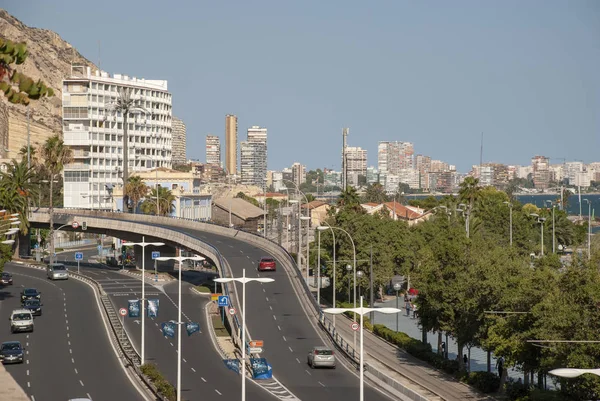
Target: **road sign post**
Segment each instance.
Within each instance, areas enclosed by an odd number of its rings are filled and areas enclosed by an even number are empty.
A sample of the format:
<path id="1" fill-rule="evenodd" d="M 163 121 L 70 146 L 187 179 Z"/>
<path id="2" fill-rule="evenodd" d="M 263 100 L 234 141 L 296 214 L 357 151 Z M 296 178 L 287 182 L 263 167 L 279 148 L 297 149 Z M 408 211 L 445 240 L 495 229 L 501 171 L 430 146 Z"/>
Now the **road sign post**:
<path id="1" fill-rule="evenodd" d="M 124 328 L 124 317 L 125 317 L 127 313 L 127 309 L 125 308 L 120 308 L 119 311 L 120 316 L 121 314 L 122 322 L 122 326 L 121 337 L 123 341 L 125 337 Z"/>
<path id="2" fill-rule="evenodd" d="M 221 307 L 225 307 L 229 306 L 229 296 L 223 295 L 222 295 L 218 297 L 218 306 Z"/>
<path id="3" fill-rule="evenodd" d="M 160 257 L 160 252 L 158 251 L 152 251 L 151 255 L 153 260 L 154 260 L 155 279 L 155 282 L 158 282 L 157 265 L 157 258 Z"/>
<path id="4" fill-rule="evenodd" d="M 79 223 L 77 221 L 73 221 L 72 224 L 71 223 L 73 229 L 77 229 L 79 227 Z"/>
<path id="5" fill-rule="evenodd" d="M 80 262 L 83 258 L 83 253 L 81 252 L 76 252 L 75 254 L 75 258 L 77 261 L 78 271 L 78 275 L 80 272 Z"/>

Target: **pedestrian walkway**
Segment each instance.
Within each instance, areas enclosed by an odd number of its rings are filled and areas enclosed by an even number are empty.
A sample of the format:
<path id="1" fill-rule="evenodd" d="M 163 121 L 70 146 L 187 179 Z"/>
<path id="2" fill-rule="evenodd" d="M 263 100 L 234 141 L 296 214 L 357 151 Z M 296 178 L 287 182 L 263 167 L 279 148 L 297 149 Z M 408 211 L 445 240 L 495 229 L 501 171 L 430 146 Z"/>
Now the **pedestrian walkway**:
<path id="1" fill-rule="evenodd" d="M 399 307 L 404 312 L 396 315 L 375 314 L 374 320 L 373 324 L 382 324 L 392 330 L 403 332 L 415 339 L 422 340 L 422 331 L 418 324 L 418 319 L 414 317 L 411 310 L 409 317 L 405 311 L 402 298 L 399 303 Z M 472 347 L 470 353 L 471 360 L 470 365 L 471 371 L 487 371 L 487 352 L 477 347 Z M 458 346 L 452 337 L 448 337 L 448 341 L 447 346 L 449 359 L 456 359 L 458 355 Z M 431 345 L 434 352 L 437 352 L 438 338 L 438 334 L 430 331 L 427 335 L 427 340 Z M 394 299 L 375 304 L 376 307 L 396 307 L 396 299 Z M 510 368 L 508 372 L 509 377 L 517 378 L 520 377 L 520 373 Z M 496 364 L 496 358 L 492 357 L 491 365 L 493 373 L 497 373 Z M 445 334 L 442 341 L 446 342 Z M 463 352 L 468 354 L 466 347 Z"/>
<path id="2" fill-rule="evenodd" d="M 14 379 L 10 373 L 6 370 L 4 366 L 0 363 L 0 400 L 24 401 L 28 401 L 29 398 L 24 391 Z"/>

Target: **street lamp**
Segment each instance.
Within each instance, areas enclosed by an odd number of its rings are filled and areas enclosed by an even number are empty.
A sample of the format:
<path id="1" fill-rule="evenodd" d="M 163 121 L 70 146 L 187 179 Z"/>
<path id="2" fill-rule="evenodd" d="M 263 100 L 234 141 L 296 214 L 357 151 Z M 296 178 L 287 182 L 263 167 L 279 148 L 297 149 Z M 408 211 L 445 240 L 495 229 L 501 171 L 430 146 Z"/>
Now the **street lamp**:
<path id="1" fill-rule="evenodd" d="M 361 270 L 360 270 L 356 272 L 356 275 L 359 280 L 364 276 L 364 272 Z M 362 299 L 360 284 L 359 285 L 359 297 Z"/>
<path id="2" fill-rule="evenodd" d="M 552 375 L 567 378 L 574 378 L 584 374 L 592 374 L 600 376 L 600 369 L 588 369 L 566 368 L 557 368 L 559 369 L 554 369 L 547 372 Z"/>
<path id="3" fill-rule="evenodd" d="M 591 260 L 591 203 L 589 199 L 584 199 L 584 201 L 588 203 L 588 260 Z"/>
<path id="4" fill-rule="evenodd" d="M 547 220 L 544 218 L 539 217 L 539 215 L 535 213 L 531 213 L 530 216 L 537 218 L 537 222 L 540 223 L 541 227 L 541 257 L 545 256 L 544 255 L 544 244 L 543 237 L 544 229 L 543 231 L 544 226 L 544 222 Z"/>
<path id="5" fill-rule="evenodd" d="M 246 339 L 245 332 L 246 334 L 245 311 L 246 296 L 245 293 L 246 283 L 254 281 L 264 283 L 272 282 L 275 280 L 271 278 L 250 278 L 246 277 L 244 268 L 242 273 L 243 273 L 241 278 L 217 278 L 213 280 L 216 282 L 223 283 L 227 283 L 235 281 L 242 283 L 242 330 L 242 365 L 241 372 L 242 380 L 241 389 L 242 395 L 241 397 L 242 401 L 245 401 L 246 395 L 245 387 L 246 381 L 245 382 L 246 360 Z"/>
<path id="6" fill-rule="evenodd" d="M 395 283 L 393 286 L 393 287 L 396 292 L 396 308 L 399 309 L 399 291 L 401 290 L 402 286 L 403 285 L 399 283 Z M 399 316 L 400 315 L 396 314 L 396 332 L 400 331 L 399 330 Z"/>
<path id="7" fill-rule="evenodd" d="M 301 215 L 301 205 L 299 205 L 299 225 L 298 230 L 299 244 L 297 258 L 297 264 L 301 269 L 301 261 L 300 257 L 301 247 L 301 221 L 300 223 Z M 298 185 L 294 181 L 286 180 L 281 180 L 285 182 L 290 182 L 296 188 L 297 192 L 303 196 L 306 202 L 307 208 L 307 214 L 311 213 L 308 206 L 309 202 L 305 194 L 300 190 Z M 306 266 L 307 272 L 306 271 L 307 282 L 308 285 L 309 275 L 308 271 L 309 267 L 308 264 L 309 264 L 308 260 L 309 256 L 309 236 L 308 234 L 309 226 L 307 226 L 307 255 Z"/>
<path id="8" fill-rule="evenodd" d="M 141 359 L 141 365 L 143 365 L 145 360 L 145 315 L 144 311 L 145 307 L 145 246 L 164 246 L 165 244 L 161 242 L 157 242 L 149 243 L 145 242 L 145 238 L 146 237 L 142 236 L 142 242 L 138 243 L 127 243 L 127 246 L 132 246 L 136 245 L 142 247 L 142 293 L 141 302 L 142 306 L 141 311 Z"/>
<path id="9" fill-rule="evenodd" d="M 336 301 L 336 250 L 335 233 L 332 226 L 331 226 L 326 222 L 322 222 L 326 225 L 317 227 L 317 229 L 319 232 L 319 264 L 320 262 L 320 231 L 327 230 L 327 229 L 331 230 L 332 235 L 333 239 L 333 252 L 332 250 L 333 256 L 333 307 L 337 306 Z M 320 293 L 320 286 L 320 271 L 319 273 L 319 277 L 318 298 Z M 333 319 L 334 329 L 335 327 L 335 314 Z"/>
<path id="10" fill-rule="evenodd" d="M 201 261 L 206 259 L 199 256 L 188 257 L 178 256 L 176 257 L 159 257 L 155 260 L 163 261 L 174 260 L 179 262 L 179 272 L 178 303 L 178 320 L 176 324 L 180 326 L 183 324 L 182 319 L 182 263 L 184 260 Z M 181 334 L 182 330 L 179 326 L 178 333 L 178 345 L 177 378 L 177 401 L 181 401 L 181 361 L 182 357 L 181 346 L 182 345 L 181 338 Z"/>
<path id="11" fill-rule="evenodd" d="M 513 244 L 513 234 L 512 230 L 513 226 L 512 220 L 513 204 L 507 201 L 504 201 L 503 203 L 508 205 L 510 213 L 509 216 L 509 226 L 510 244 L 511 248 Z"/>
<path id="12" fill-rule="evenodd" d="M 550 200 L 546 200 L 546 202 L 551 204 L 552 206 L 552 250 L 554 254 L 555 252 L 555 204 Z"/>
<path id="13" fill-rule="evenodd" d="M 361 295 L 360 300 L 360 307 L 356 308 L 327 308 L 323 310 L 324 313 L 333 314 L 339 314 L 349 312 L 358 313 L 360 316 L 360 325 L 358 329 L 360 330 L 360 363 L 359 361 L 360 369 L 360 401 L 364 401 L 364 365 L 363 338 L 364 334 L 363 323 L 363 317 L 366 313 L 375 312 L 385 313 L 386 314 L 399 313 L 402 311 L 397 308 L 373 308 L 369 307 L 367 308 L 363 307 L 363 298 Z"/>

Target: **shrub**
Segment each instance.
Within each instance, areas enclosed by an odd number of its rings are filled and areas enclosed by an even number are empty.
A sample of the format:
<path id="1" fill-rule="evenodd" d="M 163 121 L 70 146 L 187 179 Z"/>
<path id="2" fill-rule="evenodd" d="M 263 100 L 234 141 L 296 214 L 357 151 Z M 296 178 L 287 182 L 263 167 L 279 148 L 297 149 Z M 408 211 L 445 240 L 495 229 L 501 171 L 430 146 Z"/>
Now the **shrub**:
<path id="1" fill-rule="evenodd" d="M 176 394 L 175 387 L 170 383 L 166 380 L 160 372 L 155 364 L 145 364 L 140 367 L 141 372 L 148 378 L 155 387 L 159 394 L 160 394 L 170 401 L 176 400 Z"/>
<path id="2" fill-rule="evenodd" d="M 196 286 L 195 289 L 199 292 L 205 294 L 210 293 L 211 291 L 208 287 L 204 286 Z"/>
<path id="3" fill-rule="evenodd" d="M 473 386 L 482 392 L 487 394 L 496 392 L 499 388 L 500 384 L 500 378 L 496 374 L 488 372 L 482 371 L 478 371 L 476 372 L 471 372 L 464 376 L 462 380 L 468 384 Z"/>
<path id="4" fill-rule="evenodd" d="M 523 382 L 516 382 L 509 379 L 505 384 L 505 390 L 506 394 L 510 400 L 518 400 L 528 396 L 529 392 L 528 388 L 524 386 Z"/>

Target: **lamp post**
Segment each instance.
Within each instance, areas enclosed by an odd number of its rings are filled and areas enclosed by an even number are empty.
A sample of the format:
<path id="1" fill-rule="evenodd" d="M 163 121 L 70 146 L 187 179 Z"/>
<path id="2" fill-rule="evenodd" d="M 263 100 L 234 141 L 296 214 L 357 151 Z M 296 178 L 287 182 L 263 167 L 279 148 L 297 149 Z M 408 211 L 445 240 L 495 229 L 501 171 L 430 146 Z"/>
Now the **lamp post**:
<path id="1" fill-rule="evenodd" d="M 300 255 L 302 242 L 301 239 L 301 221 L 300 223 L 301 215 L 301 206 L 299 201 L 299 225 L 298 230 L 299 244 L 297 258 L 297 264 L 301 269 L 301 259 Z M 298 193 L 304 197 L 307 207 L 307 214 L 311 213 L 308 206 L 309 202 L 305 194 L 300 190 L 298 185 L 294 181 L 286 180 L 281 181 L 292 183 L 296 189 Z M 309 263 L 308 259 L 309 255 L 309 233 L 308 235 L 309 226 L 307 226 L 307 251 L 306 270 L 307 270 L 306 274 L 307 284 L 309 279 L 309 273 L 308 271 L 309 267 Z M 307 220 L 311 219 L 309 216 Z"/>
<path id="2" fill-rule="evenodd" d="M 136 245 L 142 247 L 142 294 L 141 301 L 142 305 L 141 310 L 141 362 L 140 364 L 143 365 L 145 360 L 145 315 L 144 311 L 145 307 L 145 246 L 162 246 L 166 244 L 159 242 L 147 243 L 144 236 L 142 236 L 142 242 L 138 243 L 128 243 L 127 246 L 132 246 Z"/>
<path id="3" fill-rule="evenodd" d="M 246 283 L 254 281 L 264 283 L 272 282 L 275 280 L 271 278 L 248 278 L 245 274 L 245 269 L 243 269 L 242 276 L 241 278 L 220 278 L 214 279 L 215 282 L 224 283 L 234 282 L 233 281 L 242 283 L 242 330 L 242 356 L 241 379 L 242 380 L 241 387 L 241 397 L 242 401 L 245 401 L 246 395 L 245 386 L 246 382 L 245 378 L 246 366 L 246 338 L 245 334 L 246 330 L 245 315 L 245 309 L 246 297 L 245 293 Z"/>
<path id="4" fill-rule="evenodd" d="M 205 258 L 198 256 L 188 257 L 179 256 L 175 257 L 159 257 L 155 259 L 161 261 L 173 260 L 179 262 L 179 272 L 178 303 L 178 320 L 177 325 L 181 326 L 183 324 L 182 319 L 182 297 L 181 299 L 182 291 L 182 262 L 185 260 L 201 261 L 205 259 Z M 182 345 L 181 338 L 181 327 L 179 327 L 178 334 L 177 367 L 177 401 L 181 401 L 181 361 L 182 357 L 181 346 Z"/>
<path id="5" fill-rule="evenodd" d="M 402 287 L 403 286 L 399 283 L 395 283 L 393 286 L 393 287 L 396 292 L 396 309 L 399 309 L 399 292 Z M 396 332 L 400 331 L 399 330 L 399 316 L 400 315 L 396 314 Z"/>
<path id="6" fill-rule="evenodd" d="M 541 257 L 545 256 L 544 255 L 544 232 L 543 227 L 544 229 L 544 223 L 546 219 L 544 218 L 539 217 L 539 215 L 535 213 L 531 213 L 530 216 L 535 217 L 537 218 L 537 222 L 540 223 L 541 227 Z"/>
<path id="7" fill-rule="evenodd" d="M 317 227 L 317 230 L 322 231 L 327 229 L 331 230 L 333 241 L 333 248 L 332 252 L 333 256 L 333 306 L 335 307 L 337 306 L 336 301 L 336 250 L 335 233 L 332 226 L 331 226 L 326 222 L 322 222 L 326 225 Z M 335 314 L 333 317 L 333 324 L 335 329 Z M 320 233 L 319 235 L 319 249 L 320 247 Z"/>
<path id="8" fill-rule="evenodd" d="M 584 374 L 593 374 L 600 377 L 600 369 L 588 369 L 566 368 L 560 368 L 554 369 L 547 372 L 552 375 L 567 378 L 574 378 Z"/>
<path id="9" fill-rule="evenodd" d="M 338 314 L 346 312 L 352 312 L 360 314 L 360 324 L 359 328 L 360 332 L 360 363 L 359 361 L 360 369 L 360 392 L 359 397 L 360 401 L 364 401 L 364 363 L 363 338 L 364 334 L 363 323 L 363 317 L 366 313 L 375 312 L 385 313 L 386 314 L 399 313 L 402 311 L 397 308 L 373 308 L 369 307 L 367 308 L 363 307 L 363 299 L 361 295 L 360 300 L 360 307 L 356 308 L 327 308 L 323 310 L 324 313 L 333 314 Z"/>
<path id="10" fill-rule="evenodd" d="M 512 230 L 513 226 L 512 220 L 513 204 L 507 201 L 504 201 L 503 203 L 508 205 L 509 209 L 509 228 L 510 244 L 511 248 L 513 244 L 513 234 Z"/>
<path id="11" fill-rule="evenodd" d="M 556 254 L 555 249 L 556 249 L 555 244 L 555 206 L 551 200 L 546 200 L 546 203 L 548 203 L 552 205 L 552 252 Z"/>
<path id="12" fill-rule="evenodd" d="M 588 203 L 588 260 L 591 260 L 591 202 L 588 198 L 583 200 Z"/>

